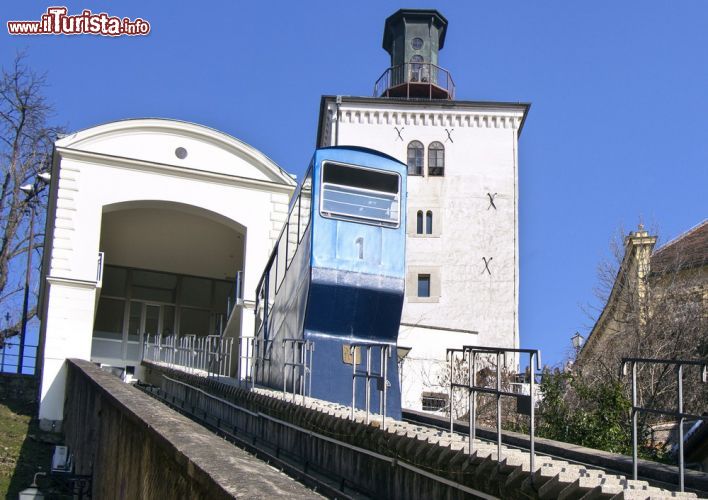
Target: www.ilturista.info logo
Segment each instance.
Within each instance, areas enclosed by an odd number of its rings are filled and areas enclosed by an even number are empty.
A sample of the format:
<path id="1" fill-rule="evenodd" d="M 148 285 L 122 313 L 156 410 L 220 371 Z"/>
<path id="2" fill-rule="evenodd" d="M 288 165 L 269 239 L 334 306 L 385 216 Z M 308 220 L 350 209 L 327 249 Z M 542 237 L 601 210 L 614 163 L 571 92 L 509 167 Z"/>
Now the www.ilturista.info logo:
<path id="1" fill-rule="evenodd" d="M 109 15 L 105 13 L 94 13 L 87 9 L 83 10 L 81 14 L 69 15 L 66 7 L 57 6 L 48 8 L 39 21 L 7 21 L 8 34 L 13 35 L 69 35 L 86 34 L 106 36 L 143 36 L 149 34 L 151 28 L 149 22 L 140 18 L 133 20 Z"/>

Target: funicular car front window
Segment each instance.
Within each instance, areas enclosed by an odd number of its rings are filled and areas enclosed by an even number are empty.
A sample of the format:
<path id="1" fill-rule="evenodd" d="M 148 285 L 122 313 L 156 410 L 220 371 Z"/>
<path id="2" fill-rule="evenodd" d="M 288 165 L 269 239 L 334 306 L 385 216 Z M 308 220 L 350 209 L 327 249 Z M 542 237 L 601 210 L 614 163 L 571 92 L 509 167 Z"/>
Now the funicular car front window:
<path id="1" fill-rule="evenodd" d="M 350 166 L 330 162 L 323 164 L 322 183 L 322 194 L 321 211 L 323 215 L 362 219 L 370 222 L 388 226 L 398 226 L 400 218 L 399 206 L 400 202 L 399 190 L 400 178 L 396 173 Z"/>

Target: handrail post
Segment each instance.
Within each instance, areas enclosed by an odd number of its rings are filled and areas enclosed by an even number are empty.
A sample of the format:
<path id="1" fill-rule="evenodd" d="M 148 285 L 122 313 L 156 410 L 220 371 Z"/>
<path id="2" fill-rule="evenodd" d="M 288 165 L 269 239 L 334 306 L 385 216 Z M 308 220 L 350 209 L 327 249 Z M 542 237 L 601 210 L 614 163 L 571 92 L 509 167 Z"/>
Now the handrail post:
<path id="1" fill-rule="evenodd" d="M 367 358 L 366 365 L 366 377 L 365 400 L 366 412 L 365 423 L 368 424 L 369 422 L 370 408 L 370 390 L 371 368 L 371 346 L 366 346 L 366 354 Z"/>
<path id="2" fill-rule="evenodd" d="M 638 468 L 637 464 L 638 460 L 637 425 L 637 395 L 636 362 L 632 360 L 631 365 L 632 387 L 631 393 L 632 401 L 632 410 L 631 414 L 632 418 L 632 451 L 633 467 L 632 472 L 633 476 L 633 480 L 637 480 L 638 472 Z"/>
<path id="3" fill-rule="evenodd" d="M 300 358 L 300 363 L 301 365 L 299 371 L 300 390 L 303 404 L 305 403 L 305 379 L 306 371 L 305 373 L 306 362 L 305 347 L 306 347 L 304 343 L 298 343 Z"/>
<path id="4" fill-rule="evenodd" d="M 312 381 L 313 371 L 314 349 L 314 343 L 309 341 L 308 340 L 309 358 L 309 368 L 308 391 L 308 397 L 312 397 Z"/>
<path id="5" fill-rule="evenodd" d="M 534 388 L 536 368 L 534 364 L 535 352 L 529 352 L 529 368 L 530 378 L 529 382 L 530 390 L 530 446 L 530 469 L 531 477 L 534 478 L 535 466 L 535 403 Z"/>
<path id="6" fill-rule="evenodd" d="M 472 445 L 476 437 L 476 391 L 474 388 L 472 391 L 472 412 L 470 417 L 471 423 L 470 448 L 470 455 L 472 452 Z M 473 349 L 471 352 L 472 362 L 472 376 L 471 374 L 473 388 L 476 384 L 476 353 Z"/>
<path id="7" fill-rule="evenodd" d="M 384 373 L 385 359 L 385 354 L 386 346 L 381 345 L 380 348 L 380 352 L 379 375 L 380 380 Z M 377 392 L 379 392 L 379 412 L 382 416 L 384 411 L 384 404 L 383 395 L 385 387 L 385 383 L 383 383 L 381 389 Z"/>
<path id="8" fill-rule="evenodd" d="M 474 392 L 472 375 L 473 371 L 473 365 L 472 360 L 473 354 L 471 350 L 464 350 L 468 357 L 468 431 L 469 447 L 468 452 L 471 456 L 473 445 L 473 438 L 474 434 L 473 425 L 473 396 Z"/>
<path id="9" fill-rule="evenodd" d="M 385 422 L 387 407 L 387 392 L 388 378 L 387 380 L 388 361 L 391 357 L 391 353 L 390 346 L 386 345 L 384 348 L 386 351 L 385 357 L 382 353 L 382 357 L 384 357 L 383 370 L 383 400 L 382 423 L 382 428 L 386 431 L 386 422 Z"/>
<path id="10" fill-rule="evenodd" d="M 454 351 L 449 351 L 450 359 L 450 378 L 449 401 L 449 431 L 452 436 L 454 429 L 453 411 L 454 381 L 454 372 L 453 368 L 455 353 Z"/>
<path id="11" fill-rule="evenodd" d="M 290 367 L 291 371 L 291 375 L 290 377 L 291 381 L 292 395 L 292 400 L 294 403 L 296 395 L 296 389 L 295 380 L 296 376 L 295 371 L 296 344 L 291 342 L 291 363 L 292 363 Z"/>
<path id="12" fill-rule="evenodd" d="M 282 343 L 283 353 L 283 365 L 282 369 L 283 387 L 283 400 L 285 400 L 286 388 L 286 372 L 287 368 L 286 349 L 286 343 L 283 339 Z"/>
<path id="13" fill-rule="evenodd" d="M 351 418 L 354 422 L 355 418 L 356 388 L 356 346 L 352 344 L 350 347 L 350 354 L 352 362 L 353 371 L 352 372 L 352 397 Z"/>
<path id="14" fill-rule="evenodd" d="M 679 362 L 677 366 L 677 392 L 679 420 L 678 423 L 679 439 L 678 437 L 679 447 L 679 491 L 684 493 L 684 476 L 685 472 L 684 455 L 684 438 L 683 425 L 684 421 L 683 412 L 683 385 L 682 381 L 683 375 L 683 365 Z"/>
<path id="15" fill-rule="evenodd" d="M 496 368 L 497 382 L 497 393 L 496 397 L 497 401 L 497 452 L 498 450 L 497 460 L 501 462 L 502 434 L 501 411 L 501 394 L 498 393 L 501 391 L 501 368 L 500 364 L 501 360 L 501 353 L 497 351 L 497 364 Z"/>

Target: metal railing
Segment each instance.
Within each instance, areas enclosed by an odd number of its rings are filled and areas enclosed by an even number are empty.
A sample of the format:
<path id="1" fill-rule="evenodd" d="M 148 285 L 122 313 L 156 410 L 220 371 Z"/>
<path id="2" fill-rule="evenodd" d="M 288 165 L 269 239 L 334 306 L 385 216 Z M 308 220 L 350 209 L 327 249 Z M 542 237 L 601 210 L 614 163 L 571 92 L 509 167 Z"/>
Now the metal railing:
<path id="1" fill-rule="evenodd" d="M 288 369 L 290 372 L 290 385 L 292 392 L 292 401 L 295 402 L 298 391 L 302 398 L 302 402 L 305 403 L 305 398 L 311 395 L 313 357 L 314 347 L 314 343 L 303 339 L 291 338 L 284 338 L 282 341 L 283 357 L 282 373 L 283 385 L 283 399 L 287 391 Z M 288 357 L 288 349 L 291 353 Z"/>
<path id="2" fill-rule="evenodd" d="M 436 97 L 442 91 L 446 92 L 447 99 L 455 99 L 455 85 L 449 71 L 434 64 L 420 62 L 422 63 L 407 63 L 390 67 L 384 71 L 375 84 L 374 91 L 374 97 L 386 97 L 393 96 L 392 89 L 400 89 L 401 92 L 395 92 L 395 96 L 401 96 L 402 90 L 406 90 L 405 97 L 426 97 L 418 92 L 411 93 L 411 86 L 420 89 L 427 86 L 428 98 Z"/>
<path id="3" fill-rule="evenodd" d="M 0 347 L 0 373 L 15 373 L 29 375 L 35 375 L 37 372 L 37 356 L 38 346 L 33 344 L 25 344 L 21 362 L 20 361 L 19 344 L 11 341 L 14 339 L 19 342 L 19 336 L 14 337 L 3 338 L 2 347 Z M 34 353 L 30 354 L 28 350 Z"/>
<path id="4" fill-rule="evenodd" d="M 265 376 L 270 366 L 271 360 L 271 355 L 273 347 L 273 341 L 264 339 L 258 335 L 257 338 L 253 340 L 254 348 L 254 353 L 250 369 L 250 375 L 253 382 L 252 385 L 265 382 Z"/>
<path id="5" fill-rule="evenodd" d="M 683 425 L 686 418 L 701 420 L 708 423 L 708 416 L 683 413 L 683 370 L 685 366 L 699 366 L 701 370 L 701 382 L 708 383 L 708 362 L 695 360 L 677 360 L 642 358 L 622 358 L 622 374 L 626 376 L 629 368 L 631 372 L 631 378 L 632 388 L 631 392 L 632 402 L 631 416 L 632 420 L 632 445 L 633 479 L 637 481 L 638 469 L 638 452 L 637 421 L 638 413 L 642 412 L 674 417 L 678 423 L 678 435 L 679 487 L 680 492 L 684 491 L 685 466 L 684 461 L 684 436 Z M 677 410 L 671 410 L 643 407 L 637 405 L 637 364 L 647 364 L 676 366 Z"/>
<path id="6" fill-rule="evenodd" d="M 255 357 L 255 342 L 256 340 L 254 336 L 245 336 L 245 335 L 238 338 L 237 347 L 237 370 L 236 377 L 240 385 L 241 384 L 245 383 L 252 388 L 254 385 L 253 366 Z"/>
<path id="7" fill-rule="evenodd" d="M 388 380 L 388 361 L 391 356 L 390 344 L 381 343 L 353 343 L 349 346 L 352 365 L 352 396 L 351 419 L 355 420 L 356 396 L 356 382 L 357 378 L 363 378 L 365 381 L 365 423 L 369 424 L 370 414 L 371 388 L 371 381 L 375 380 L 377 384 L 377 389 L 379 393 L 379 412 L 382 417 L 382 428 L 386 430 L 386 416 L 387 410 L 386 403 Z M 379 371 L 375 373 L 372 369 L 372 349 L 379 349 Z M 357 369 L 358 364 L 357 356 L 357 352 L 365 352 L 365 371 Z"/>
<path id="8" fill-rule="evenodd" d="M 541 371 L 541 358 L 539 350 L 475 346 L 464 346 L 460 348 L 447 348 L 446 358 L 450 363 L 450 386 L 449 391 L 450 431 L 451 435 L 454 430 L 453 402 L 455 389 L 463 389 L 467 392 L 469 417 L 469 448 L 468 453 L 472 456 L 476 434 L 476 398 L 478 393 L 493 395 L 496 399 L 496 410 L 497 458 L 501 461 L 502 451 L 502 412 L 501 397 L 514 397 L 517 401 L 517 411 L 529 415 L 529 448 L 530 470 L 535 471 L 535 408 L 536 402 L 534 385 L 537 371 Z M 507 354 L 529 354 L 529 395 L 503 390 L 501 367 L 503 358 L 505 367 L 507 364 Z M 479 354 L 496 356 L 496 379 L 494 388 L 477 385 L 477 358 Z M 468 371 L 468 379 L 466 384 L 455 382 L 455 372 L 454 367 L 456 359 L 467 363 Z M 462 354 L 462 358 L 456 357 L 457 353 Z"/>
<path id="9" fill-rule="evenodd" d="M 152 336 L 148 334 L 145 338 L 143 346 L 143 360 L 163 363 L 173 368 L 178 367 L 192 373 L 205 372 L 207 376 L 218 376 L 227 377 L 231 376 L 232 361 L 233 339 L 214 335 L 204 336 L 190 335 L 178 336 L 172 335 L 168 336 L 156 335 Z"/>

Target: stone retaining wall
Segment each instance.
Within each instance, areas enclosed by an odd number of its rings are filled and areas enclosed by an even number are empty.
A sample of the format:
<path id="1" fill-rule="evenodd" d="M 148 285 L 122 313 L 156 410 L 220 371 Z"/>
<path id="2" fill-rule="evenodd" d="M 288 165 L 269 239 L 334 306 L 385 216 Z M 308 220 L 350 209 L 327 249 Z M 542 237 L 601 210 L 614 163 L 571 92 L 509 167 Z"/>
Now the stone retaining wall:
<path id="1" fill-rule="evenodd" d="M 37 377 L 30 375 L 24 375 L 8 373 L 0 373 L 0 400 L 17 400 L 29 403 L 33 403 L 37 401 L 39 383 Z"/>
<path id="2" fill-rule="evenodd" d="M 108 499 L 112 498 L 169 499 L 175 498 L 204 499 L 221 499 L 239 497 L 258 498 L 322 498 L 309 489 L 249 454 L 218 437 L 204 428 L 110 374 L 83 360 L 68 360 L 67 395 L 64 418 L 64 430 L 67 443 L 74 454 L 77 474 L 93 475 L 92 498 Z"/>

